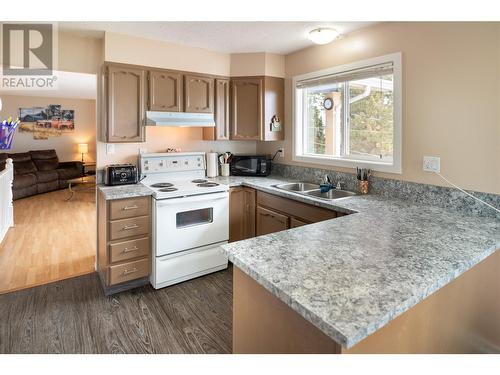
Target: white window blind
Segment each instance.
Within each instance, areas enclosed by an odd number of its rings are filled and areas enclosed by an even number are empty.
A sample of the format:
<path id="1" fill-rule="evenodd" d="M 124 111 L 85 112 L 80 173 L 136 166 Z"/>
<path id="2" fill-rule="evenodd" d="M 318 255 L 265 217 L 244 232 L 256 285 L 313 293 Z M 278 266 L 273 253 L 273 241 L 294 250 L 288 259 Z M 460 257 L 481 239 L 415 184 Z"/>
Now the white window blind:
<path id="1" fill-rule="evenodd" d="M 379 64 L 368 67 L 341 72 L 339 73 L 326 75 L 309 79 L 296 81 L 296 88 L 301 89 L 313 87 L 324 86 L 342 82 L 350 81 L 385 75 L 393 73 L 393 65 L 392 61 L 387 63 Z"/>

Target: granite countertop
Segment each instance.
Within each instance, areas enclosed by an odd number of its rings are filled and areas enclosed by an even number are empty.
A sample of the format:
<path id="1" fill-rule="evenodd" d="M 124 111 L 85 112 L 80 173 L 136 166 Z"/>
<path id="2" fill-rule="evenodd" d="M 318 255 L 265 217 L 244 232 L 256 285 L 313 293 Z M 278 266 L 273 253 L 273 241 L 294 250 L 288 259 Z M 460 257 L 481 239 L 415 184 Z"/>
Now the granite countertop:
<path id="1" fill-rule="evenodd" d="M 115 186 L 97 185 L 98 190 L 103 193 L 106 200 L 113 200 L 126 198 L 130 198 L 144 196 L 152 196 L 152 191 L 141 183 L 130 185 L 119 185 Z"/>
<path id="2" fill-rule="evenodd" d="M 465 272 L 500 248 L 500 221 L 422 204 L 413 204 L 376 195 L 358 196 L 328 201 L 278 189 L 272 185 L 293 181 L 277 177 L 245 177 L 229 176 L 209 179 L 230 186 L 246 186 L 287 198 L 350 214 L 346 216 L 229 244 L 223 246 L 230 261 L 302 316 L 344 347 L 351 347 Z M 111 186 L 97 185 L 107 200 L 153 195 L 151 190 L 140 183 L 135 185 Z"/>
<path id="3" fill-rule="evenodd" d="M 212 180 L 232 186 L 241 185 L 323 207 L 353 214 L 338 218 L 229 244 L 223 246 L 231 262 L 241 269 L 274 295 L 338 343 L 348 349 L 465 272 L 500 248 L 500 221 L 422 204 L 410 204 L 404 201 L 370 195 L 345 198 L 330 202 L 277 189 L 272 186 L 285 180 L 277 178 L 218 177 Z"/>

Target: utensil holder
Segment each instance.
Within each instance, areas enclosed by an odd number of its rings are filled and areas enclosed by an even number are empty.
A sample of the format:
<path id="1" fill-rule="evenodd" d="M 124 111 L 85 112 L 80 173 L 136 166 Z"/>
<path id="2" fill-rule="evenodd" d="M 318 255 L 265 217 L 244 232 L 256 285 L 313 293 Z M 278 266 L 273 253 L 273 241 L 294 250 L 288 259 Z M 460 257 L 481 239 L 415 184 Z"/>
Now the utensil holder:
<path id="1" fill-rule="evenodd" d="M 359 190 L 361 194 L 368 194 L 369 190 L 369 181 L 367 180 L 360 181 L 362 180 L 358 181 Z"/>
<path id="2" fill-rule="evenodd" d="M 230 165 L 227 163 L 225 163 L 220 165 L 221 172 L 221 176 L 226 177 L 230 176 Z"/>

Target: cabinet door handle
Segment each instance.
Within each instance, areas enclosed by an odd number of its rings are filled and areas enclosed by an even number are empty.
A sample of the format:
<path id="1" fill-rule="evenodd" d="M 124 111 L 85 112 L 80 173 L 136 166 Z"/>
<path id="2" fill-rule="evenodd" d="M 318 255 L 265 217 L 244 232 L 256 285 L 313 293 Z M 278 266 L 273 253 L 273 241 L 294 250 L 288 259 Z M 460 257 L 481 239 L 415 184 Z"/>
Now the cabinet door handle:
<path id="1" fill-rule="evenodd" d="M 131 268 L 133 269 L 128 269 L 124 270 L 123 275 L 126 275 L 134 273 L 138 271 L 138 269 L 136 268 Z"/>
<path id="2" fill-rule="evenodd" d="M 263 216 L 268 217 L 275 218 L 277 217 L 271 214 L 266 213 L 264 214 L 260 214 Z"/>
<path id="3" fill-rule="evenodd" d="M 132 247 L 134 248 L 127 249 L 129 248 L 124 248 L 123 253 L 126 253 L 136 251 L 138 250 L 138 247 L 136 246 Z"/>
<path id="4" fill-rule="evenodd" d="M 125 230 L 129 230 L 139 228 L 139 225 L 135 224 L 131 225 L 125 226 L 121 229 Z"/>
<path id="5" fill-rule="evenodd" d="M 125 206 L 124 205 L 123 210 L 128 210 L 137 209 L 138 207 L 137 205 L 134 205 L 130 206 Z"/>

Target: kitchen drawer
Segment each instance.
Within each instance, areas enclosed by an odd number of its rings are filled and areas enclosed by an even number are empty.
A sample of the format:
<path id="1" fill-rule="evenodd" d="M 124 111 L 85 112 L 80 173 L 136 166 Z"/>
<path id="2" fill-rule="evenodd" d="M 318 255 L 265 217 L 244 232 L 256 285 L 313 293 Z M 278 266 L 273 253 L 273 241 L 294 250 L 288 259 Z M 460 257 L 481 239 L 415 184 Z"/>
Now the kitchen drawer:
<path id="1" fill-rule="evenodd" d="M 109 237 L 110 241 L 116 240 L 124 238 L 148 234 L 150 233 L 150 216 L 141 216 L 132 218 L 113 221 L 109 222 Z"/>
<path id="2" fill-rule="evenodd" d="M 109 285 L 119 284 L 120 283 L 145 277 L 149 275 L 150 258 L 145 258 L 117 265 L 113 265 L 109 267 Z"/>
<path id="3" fill-rule="evenodd" d="M 114 263 L 122 261 L 145 256 L 149 256 L 151 246 L 149 237 L 141 238 L 117 243 L 113 243 L 109 245 L 110 263 Z"/>
<path id="4" fill-rule="evenodd" d="M 150 212 L 151 202 L 149 197 L 141 197 L 139 198 L 123 199 L 110 201 L 109 210 L 109 219 L 114 220 L 134 217 L 148 215 Z"/>

